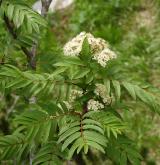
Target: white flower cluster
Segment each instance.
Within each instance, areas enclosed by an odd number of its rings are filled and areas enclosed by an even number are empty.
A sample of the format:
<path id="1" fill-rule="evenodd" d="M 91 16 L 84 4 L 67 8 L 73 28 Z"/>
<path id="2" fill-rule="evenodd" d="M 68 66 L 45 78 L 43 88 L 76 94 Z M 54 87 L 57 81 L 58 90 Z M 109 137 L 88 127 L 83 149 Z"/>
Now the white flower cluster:
<path id="1" fill-rule="evenodd" d="M 74 102 L 75 99 L 82 96 L 83 92 L 79 90 L 75 89 L 72 89 L 69 97 L 69 102 Z"/>
<path id="2" fill-rule="evenodd" d="M 96 111 L 104 108 L 104 105 L 98 101 L 94 100 L 95 99 L 90 99 L 88 102 L 87 106 L 88 110 L 92 110 Z"/>
<path id="3" fill-rule="evenodd" d="M 63 101 L 67 107 L 69 109 L 73 109 L 73 104 L 76 99 L 77 98 L 82 96 L 83 92 L 79 90 L 75 89 L 72 89 L 69 97 L 68 101 Z"/>
<path id="4" fill-rule="evenodd" d="M 103 100 L 103 102 L 107 105 L 109 105 L 110 104 L 112 99 L 111 98 L 111 97 L 107 95 L 107 91 L 105 86 L 102 84 L 96 84 L 96 89 L 95 87 L 94 93 L 98 96 L 100 96 Z"/>
<path id="5" fill-rule="evenodd" d="M 78 56 L 80 53 L 81 52 L 84 39 L 87 38 L 91 49 L 91 53 L 93 54 L 93 59 L 97 61 L 102 67 L 104 67 L 106 66 L 106 62 L 114 58 L 116 58 L 116 54 L 112 51 L 110 50 L 108 45 L 106 41 L 100 38 L 95 38 L 91 33 L 81 32 L 81 33 L 65 44 L 63 50 L 64 51 L 64 55 L 69 56 Z"/>
<path id="6" fill-rule="evenodd" d="M 117 55 L 112 51 L 108 48 L 105 48 L 104 50 L 94 56 L 93 59 L 97 60 L 98 63 L 103 67 L 105 67 L 108 61 L 117 57 Z"/>
<path id="7" fill-rule="evenodd" d="M 103 50 L 104 48 L 108 46 L 108 45 L 105 40 L 104 40 L 100 38 L 95 38 L 91 33 L 81 32 L 81 33 L 65 44 L 63 49 L 64 53 L 64 55 L 69 56 L 78 56 L 80 53 L 81 52 L 84 39 L 87 38 L 88 40 L 88 42 L 91 48 L 92 53 L 96 53 Z"/>

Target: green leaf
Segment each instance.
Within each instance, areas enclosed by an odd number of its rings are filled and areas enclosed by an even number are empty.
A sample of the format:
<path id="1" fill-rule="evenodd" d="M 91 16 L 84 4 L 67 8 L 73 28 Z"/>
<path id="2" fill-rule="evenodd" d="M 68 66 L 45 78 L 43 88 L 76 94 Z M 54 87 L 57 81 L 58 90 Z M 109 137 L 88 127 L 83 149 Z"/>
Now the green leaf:
<path id="1" fill-rule="evenodd" d="M 131 164 L 140 165 L 140 161 L 141 157 L 137 149 L 137 147 L 135 143 L 127 137 L 125 136 L 118 136 L 117 139 L 113 138 L 110 138 L 108 144 L 107 148 L 106 149 L 107 154 L 111 160 L 112 160 L 117 164 L 123 165 L 127 165 L 128 159 Z"/>
<path id="2" fill-rule="evenodd" d="M 145 103 L 150 106 L 151 110 L 152 110 L 160 114 L 160 112 L 159 107 L 160 107 L 157 101 L 156 102 L 156 98 L 151 94 L 143 89 L 136 85 L 134 85 L 134 87 L 136 94 L 139 99 Z"/>
<path id="3" fill-rule="evenodd" d="M 80 138 L 76 140 L 73 144 L 69 151 L 69 159 L 71 159 L 76 149 L 80 147 L 79 151 L 79 153 L 82 148 L 84 144 L 83 145 L 83 141 L 82 138 Z M 77 151 L 78 153 L 78 150 Z"/>
<path id="4" fill-rule="evenodd" d="M 76 132 L 76 133 L 71 135 L 63 144 L 62 147 L 62 151 L 64 151 L 68 146 L 69 145 L 75 140 L 81 136 L 81 133 L 80 132 Z"/>
<path id="5" fill-rule="evenodd" d="M 105 138 L 106 137 L 94 131 L 84 131 L 83 133 L 85 138 L 88 140 L 94 141 L 99 144 L 103 146 L 106 146 L 107 144 L 107 139 Z"/>
<path id="6" fill-rule="evenodd" d="M 94 78 L 93 73 L 91 71 L 86 77 L 86 84 L 88 84 L 92 82 Z"/>
<path id="7" fill-rule="evenodd" d="M 95 125 L 84 125 L 83 127 L 84 131 L 86 129 L 91 129 L 97 131 L 102 134 L 104 135 L 104 130 L 102 128 Z"/>
<path id="8" fill-rule="evenodd" d="M 27 21 L 26 26 L 27 30 L 29 31 L 27 32 L 31 34 L 32 32 L 32 23 L 29 21 Z"/>
<path id="9" fill-rule="evenodd" d="M 70 124 L 65 125 L 67 126 L 62 127 L 62 129 L 60 129 L 59 135 L 60 135 L 66 131 L 70 128 L 70 129 L 78 125 L 80 125 L 80 122 L 78 121 L 76 121 Z"/>
<path id="10" fill-rule="evenodd" d="M 28 33 L 32 33 L 32 32 L 34 28 L 35 32 L 39 33 L 39 26 L 46 26 L 46 22 L 41 15 L 40 15 L 32 10 L 31 8 L 26 5 L 21 4 L 17 3 L 11 3 L 10 1 L 9 5 L 7 2 L 4 2 L 4 10 L 5 14 L 10 20 L 11 22 L 12 20 L 16 28 L 22 27 L 24 24 L 24 22 L 26 26 L 25 26 Z M 25 23 L 24 21 L 25 19 Z"/>
<path id="11" fill-rule="evenodd" d="M 38 153 L 35 156 L 33 160 L 33 165 L 45 164 L 49 165 L 47 164 L 53 164 L 51 163 L 53 160 L 54 164 L 60 165 L 58 164 L 62 164 L 62 162 L 59 158 L 59 157 L 63 158 L 64 157 L 64 153 L 61 153 L 59 148 L 56 144 L 56 142 L 50 142 L 42 146 Z"/>
<path id="12" fill-rule="evenodd" d="M 40 31 L 38 24 L 34 23 L 32 23 L 32 26 L 36 33 L 39 33 Z"/>
<path id="13" fill-rule="evenodd" d="M 123 85 L 131 96 L 132 96 L 133 99 L 136 100 L 136 95 L 134 87 L 135 86 L 127 82 L 122 82 Z"/>
<path id="14" fill-rule="evenodd" d="M 122 133 L 123 129 L 124 131 L 126 127 L 125 123 L 122 122 L 118 117 L 113 114 L 109 112 L 93 112 L 95 113 L 91 113 L 90 116 L 93 119 L 100 123 L 101 123 L 101 124 L 104 128 L 106 132 L 108 137 L 110 137 L 111 133 L 112 134 L 116 137 L 117 137 L 117 135 Z"/>
<path id="15" fill-rule="evenodd" d="M 19 18 L 20 12 L 18 8 L 14 11 L 14 14 L 13 21 L 17 28 L 19 27 Z"/>
<path id="16" fill-rule="evenodd" d="M 103 153 L 105 153 L 105 149 L 104 151 L 103 147 L 100 147 L 102 146 L 97 143 L 93 141 L 88 140 L 87 143 L 88 145 L 92 146 L 92 147 L 97 149 L 98 150 L 99 150 Z"/>
<path id="17" fill-rule="evenodd" d="M 83 147 L 84 146 L 83 141 L 82 141 L 78 147 L 77 150 L 77 154 L 79 154 Z"/>
<path id="18" fill-rule="evenodd" d="M 121 92 L 120 84 L 119 81 L 115 80 L 112 80 L 112 81 L 115 91 L 116 96 L 118 100 L 120 100 Z"/>
<path id="19" fill-rule="evenodd" d="M 53 77 L 62 73 L 66 71 L 67 68 L 66 67 L 62 67 L 57 69 L 48 77 L 51 78 L 49 77 L 53 78 Z"/>
<path id="20" fill-rule="evenodd" d="M 86 116 L 85 114 L 82 119 L 80 115 L 79 117 L 80 121 L 77 122 L 77 119 L 74 119 L 74 121 L 71 121 L 67 124 L 63 126 L 63 124 L 62 123 L 62 128 L 60 131 L 58 143 L 63 141 L 62 147 L 62 151 L 70 145 L 72 145 L 70 149 L 69 148 L 70 157 L 72 156 L 76 149 L 78 154 L 83 147 L 86 154 L 88 151 L 88 146 L 87 142 L 94 141 L 92 142 L 97 143 L 97 149 L 100 148 L 101 152 L 105 150 L 101 148 L 105 147 L 107 144 L 107 140 L 104 134 L 104 129 L 102 128 L 100 123 L 92 119 L 90 119 L 88 118 L 90 113 Z M 99 145 L 104 146 L 102 147 L 98 147 L 100 146 Z"/>
<path id="21" fill-rule="evenodd" d="M 10 20 L 12 19 L 14 10 L 14 5 L 10 4 L 9 5 L 7 9 L 7 15 Z"/>
<path id="22" fill-rule="evenodd" d="M 79 79 L 85 77 L 83 76 L 87 76 L 87 75 L 90 71 L 90 69 L 85 68 L 87 69 L 82 69 L 77 72 L 73 77 L 73 79 Z"/>
<path id="23" fill-rule="evenodd" d="M 84 119 L 82 122 L 82 124 L 94 124 L 101 127 L 101 124 L 98 122 L 94 120 L 90 119 Z"/>
<path id="24" fill-rule="evenodd" d="M 82 47 L 82 49 L 80 53 L 80 58 L 87 62 L 88 62 L 92 59 L 91 58 L 90 45 L 89 45 L 87 37 L 86 37 L 83 42 Z"/>
<path id="25" fill-rule="evenodd" d="M 127 165 L 127 156 L 125 152 L 122 152 L 120 158 L 120 165 Z"/>
<path id="26" fill-rule="evenodd" d="M 65 58 L 60 61 L 52 65 L 55 66 L 64 66 L 71 67 L 71 65 L 84 66 L 85 66 L 82 60 L 79 59 L 79 57 L 63 57 Z"/>
<path id="27" fill-rule="evenodd" d="M 57 143 L 59 143 L 66 139 L 66 138 L 70 136 L 78 131 L 79 131 L 79 127 L 74 127 L 67 130 L 67 131 L 62 134 L 61 135 Z"/>
<path id="28" fill-rule="evenodd" d="M 50 134 L 51 126 L 52 128 L 52 123 L 53 122 L 49 121 L 44 125 L 45 133 L 43 136 L 43 141 L 45 144 L 48 140 Z"/>
<path id="29" fill-rule="evenodd" d="M 25 141 L 25 136 L 23 134 L 17 133 L 13 135 L 8 135 L 0 138 L 0 150 L 3 151 L 0 156 L 0 160 L 11 160 L 18 156 L 20 158 L 24 151 L 27 147 L 27 145 L 29 146 L 28 142 Z"/>
<path id="30" fill-rule="evenodd" d="M 104 84 L 106 88 L 107 94 L 110 95 L 110 80 L 104 79 Z"/>
<path id="31" fill-rule="evenodd" d="M 84 153 L 87 154 L 88 152 L 88 145 L 86 143 L 84 146 Z"/>

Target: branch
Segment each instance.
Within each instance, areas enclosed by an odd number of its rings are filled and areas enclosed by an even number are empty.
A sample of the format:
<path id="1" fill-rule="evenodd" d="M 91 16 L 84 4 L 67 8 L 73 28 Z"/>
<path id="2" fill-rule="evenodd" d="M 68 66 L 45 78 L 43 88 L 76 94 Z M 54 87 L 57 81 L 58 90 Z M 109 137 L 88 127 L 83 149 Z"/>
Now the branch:
<path id="1" fill-rule="evenodd" d="M 2 3 L 2 0 L 0 0 L 0 7 Z"/>
<path id="2" fill-rule="evenodd" d="M 26 56 L 27 58 L 28 64 L 31 69 L 36 70 L 36 52 L 38 44 L 39 43 L 34 43 L 32 47 L 32 50 L 29 50 L 23 46 L 20 46 L 21 49 Z M 9 21 L 8 17 L 4 14 L 4 21 L 8 30 L 14 39 L 17 39 L 18 37 L 15 31 L 14 30 L 14 25 Z M 42 4 L 42 16 L 46 16 L 47 13 L 50 5 L 52 1 L 53 0 L 41 0 Z M 2 2 L 2 1 L 3 0 L 0 0 L 0 6 Z"/>
<path id="3" fill-rule="evenodd" d="M 42 4 L 42 9 L 41 14 L 42 16 L 46 16 L 47 13 L 50 5 L 52 1 L 53 0 L 41 0 Z"/>
<path id="4" fill-rule="evenodd" d="M 31 66 L 34 66 L 34 68 L 31 68 L 35 70 L 36 68 L 36 55 L 38 44 L 38 42 L 37 42 L 33 44 L 32 49 L 31 51 L 32 55 L 30 60 Z M 50 5 L 52 1 L 53 0 L 42 0 L 42 11 L 41 15 L 45 17 L 48 11 Z"/>
<path id="5" fill-rule="evenodd" d="M 83 106 L 83 114 L 87 113 L 88 111 L 87 103 L 86 102 Z"/>
<path id="6" fill-rule="evenodd" d="M 21 47 L 20 45 L 21 49 L 25 55 L 26 55 L 29 66 L 31 68 L 34 70 L 36 69 L 35 63 L 33 61 L 33 57 L 34 57 L 32 52 L 30 51 L 26 48 L 22 46 Z M 14 39 L 17 39 L 18 37 L 15 31 L 14 32 L 14 27 L 12 23 L 11 25 L 11 23 L 6 15 L 4 13 L 4 21 L 8 30 Z"/>

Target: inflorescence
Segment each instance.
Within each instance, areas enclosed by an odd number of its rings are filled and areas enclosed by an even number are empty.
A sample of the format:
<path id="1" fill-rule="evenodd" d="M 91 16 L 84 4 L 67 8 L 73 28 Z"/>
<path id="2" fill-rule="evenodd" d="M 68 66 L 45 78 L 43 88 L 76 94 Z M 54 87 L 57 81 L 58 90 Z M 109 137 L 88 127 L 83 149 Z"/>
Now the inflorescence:
<path id="1" fill-rule="evenodd" d="M 84 39 L 87 38 L 89 44 L 90 46 L 92 56 L 93 55 L 92 59 L 97 61 L 102 67 L 105 67 L 108 61 L 117 57 L 117 56 L 109 47 L 108 43 L 104 40 L 100 38 L 95 38 L 91 33 L 81 32 L 80 34 L 75 37 L 65 44 L 63 49 L 65 57 L 66 56 L 79 56 L 81 52 Z"/>

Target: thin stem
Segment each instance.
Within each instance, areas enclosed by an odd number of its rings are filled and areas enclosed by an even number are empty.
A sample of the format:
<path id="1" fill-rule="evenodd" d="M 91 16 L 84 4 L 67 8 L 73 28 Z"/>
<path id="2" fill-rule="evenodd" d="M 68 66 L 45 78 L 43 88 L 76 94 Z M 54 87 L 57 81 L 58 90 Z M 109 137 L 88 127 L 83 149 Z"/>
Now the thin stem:
<path id="1" fill-rule="evenodd" d="M 33 55 L 31 51 L 30 51 L 26 48 L 22 46 L 20 46 L 21 49 L 25 55 L 26 55 L 29 66 L 30 67 L 34 70 L 36 69 L 35 63 L 32 62 L 33 58 Z M 4 21 L 8 30 L 14 39 L 17 39 L 18 37 L 15 31 L 14 32 L 14 27 L 12 23 L 11 25 L 11 23 L 6 15 L 4 13 Z"/>
<path id="2" fill-rule="evenodd" d="M 87 113 L 88 111 L 87 103 L 84 103 L 83 110 L 83 114 Z"/>

